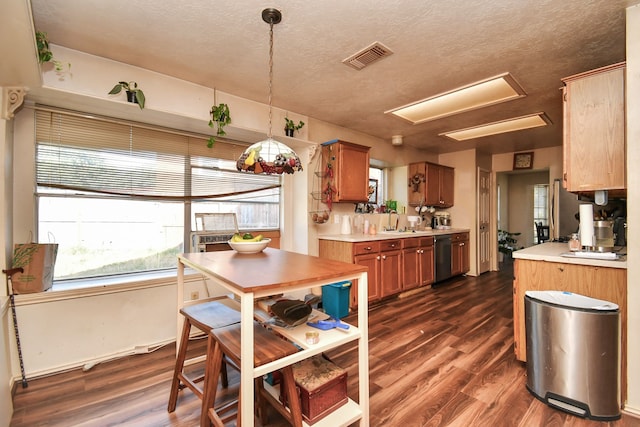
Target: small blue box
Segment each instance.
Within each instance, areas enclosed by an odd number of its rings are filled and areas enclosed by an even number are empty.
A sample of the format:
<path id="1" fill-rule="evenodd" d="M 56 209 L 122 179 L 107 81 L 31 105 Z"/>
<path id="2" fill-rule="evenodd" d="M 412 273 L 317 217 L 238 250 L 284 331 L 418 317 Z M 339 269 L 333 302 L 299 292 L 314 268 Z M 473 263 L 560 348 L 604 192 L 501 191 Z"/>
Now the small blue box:
<path id="1" fill-rule="evenodd" d="M 326 285 L 322 287 L 322 304 L 324 311 L 332 317 L 338 319 L 345 317 L 349 314 L 349 298 L 351 283 L 349 280 Z"/>

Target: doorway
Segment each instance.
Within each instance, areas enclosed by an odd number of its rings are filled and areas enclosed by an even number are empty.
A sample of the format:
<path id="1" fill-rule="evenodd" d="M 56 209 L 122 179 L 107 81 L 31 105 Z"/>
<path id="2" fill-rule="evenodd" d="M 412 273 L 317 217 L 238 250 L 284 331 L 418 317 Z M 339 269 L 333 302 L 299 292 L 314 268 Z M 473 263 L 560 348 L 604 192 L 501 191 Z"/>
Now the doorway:
<path id="1" fill-rule="evenodd" d="M 535 214 L 534 207 L 538 205 L 534 198 L 536 186 L 549 186 L 549 170 L 528 172 L 501 172 L 496 174 L 496 183 L 497 193 L 496 197 L 497 209 L 497 229 L 503 230 L 513 233 L 519 233 L 515 247 L 522 248 L 534 245 L 537 237 L 535 227 L 534 218 L 542 213 Z M 550 218 L 549 198 L 547 197 L 546 218 Z"/>

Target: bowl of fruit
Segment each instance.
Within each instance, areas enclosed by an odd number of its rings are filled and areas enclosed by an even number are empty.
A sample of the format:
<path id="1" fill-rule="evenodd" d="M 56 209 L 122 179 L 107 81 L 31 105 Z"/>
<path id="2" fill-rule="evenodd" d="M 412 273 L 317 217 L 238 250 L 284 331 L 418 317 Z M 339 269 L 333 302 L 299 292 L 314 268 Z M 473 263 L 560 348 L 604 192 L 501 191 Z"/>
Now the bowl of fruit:
<path id="1" fill-rule="evenodd" d="M 272 240 L 268 238 L 264 238 L 261 234 L 255 236 L 250 233 L 235 233 L 228 242 L 232 249 L 239 253 L 246 254 L 255 254 L 263 251 Z"/>

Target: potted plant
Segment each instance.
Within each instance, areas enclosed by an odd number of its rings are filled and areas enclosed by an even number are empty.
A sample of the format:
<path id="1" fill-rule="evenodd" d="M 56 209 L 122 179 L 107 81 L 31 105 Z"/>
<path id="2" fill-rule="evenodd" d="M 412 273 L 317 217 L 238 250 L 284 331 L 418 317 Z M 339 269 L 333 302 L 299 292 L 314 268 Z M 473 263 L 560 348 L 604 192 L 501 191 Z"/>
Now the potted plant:
<path id="1" fill-rule="evenodd" d="M 500 254 L 502 254 L 502 257 L 507 256 L 507 260 L 512 258 L 512 252 L 516 249 L 515 245 L 517 242 L 516 236 L 518 236 L 522 233 L 512 233 L 505 230 L 498 230 L 498 249 Z"/>
<path id="2" fill-rule="evenodd" d="M 294 132 L 297 131 L 303 127 L 305 123 L 303 121 L 299 121 L 297 125 L 291 120 L 287 117 L 285 117 L 285 128 L 284 128 L 286 136 L 292 137 L 294 136 Z"/>
<path id="3" fill-rule="evenodd" d="M 118 94 L 124 89 L 127 94 L 127 98 L 128 102 L 135 103 L 139 105 L 140 109 L 143 109 L 145 104 L 145 96 L 142 90 L 138 88 L 138 84 L 134 81 L 127 82 L 121 81 L 113 87 L 109 93 L 109 95 L 113 95 Z"/>
<path id="4" fill-rule="evenodd" d="M 227 125 L 231 123 L 231 119 L 230 112 L 228 105 L 224 103 L 220 103 L 220 104 L 216 106 L 212 106 L 210 113 L 211 118 L 208 123 L 209 127 L 213 128 L 215 127 L 217 128 L 216 135 L 221 136 L 227 135 L 223 128 Z M 212 148 L 215 142 L 215 137 L 211 136 L 208 141 L 207 146 L 210 148 Z"/>
<path id="5" fill-rule="evenodd" d="M 36 40 L 38 52 L 38 57 L 39 63 L 43 64 L 49 62 L 51 62 L 54 66 L 55 71 L 58 73 L 62 73 L 65 71 L 65 67 L 63 63 L 53 58 L 53 54 L 50 49 L 48 39 L 46 33 L 41 31 L 36 31 Z M 67 71 L 70 71 L 71 64 L 67 62 Z"/>

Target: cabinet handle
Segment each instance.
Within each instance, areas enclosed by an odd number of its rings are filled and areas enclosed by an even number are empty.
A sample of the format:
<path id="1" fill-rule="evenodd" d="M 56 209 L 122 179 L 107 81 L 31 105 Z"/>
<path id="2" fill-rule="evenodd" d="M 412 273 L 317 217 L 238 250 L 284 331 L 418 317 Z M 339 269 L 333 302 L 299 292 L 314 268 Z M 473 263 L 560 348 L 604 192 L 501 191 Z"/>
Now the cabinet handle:
<path id="1" fill-rule="evenodd" d="M 368 246 L 370 247 L 365 247 L 364 249 L 368 251 L 371 251 L 372 249 L 372 247 Z"/>
<path id="2" fill-rule="evenodd" d="M 386 260 L 386 255 L 383 255 L 382 258 L 382 260 Z"/>
<path id="3" fill-rule="evenodd" d="M 379 260 L 382 258 L 379 256 L 377 256 L 376 259 Z"/>
<path id="4" fill-rule="evenodd" d="M 464 241 L 463 243 L 460 243 L 460 246 L 464 246 L 465 245 Z"/>

